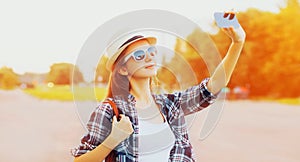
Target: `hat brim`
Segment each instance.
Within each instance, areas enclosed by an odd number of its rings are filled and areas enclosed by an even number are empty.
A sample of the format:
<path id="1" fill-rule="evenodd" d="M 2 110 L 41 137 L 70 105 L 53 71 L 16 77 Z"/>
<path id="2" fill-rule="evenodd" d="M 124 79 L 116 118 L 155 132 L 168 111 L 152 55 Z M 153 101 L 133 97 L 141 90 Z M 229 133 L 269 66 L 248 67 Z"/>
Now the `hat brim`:
<path id="1" fill-rule="evenodd" d="M 156 44 L 157 39 L 154 37 L 143 37 L 136 39 L 134 41 L 130 41 L 132 42 L 126 44 L 117 50 L 117 52 L 116 52 L 107 60 L 106 67 L 109 71 L 112 71 L 113 70 L 113 66 L 115 62 L 119 56 L 122 52 L 124 50 L 130 45 L 135 42 L 139 41 L 140 40 L 146 40 L 148 41 L 150 45 L 152 45 Z"/>

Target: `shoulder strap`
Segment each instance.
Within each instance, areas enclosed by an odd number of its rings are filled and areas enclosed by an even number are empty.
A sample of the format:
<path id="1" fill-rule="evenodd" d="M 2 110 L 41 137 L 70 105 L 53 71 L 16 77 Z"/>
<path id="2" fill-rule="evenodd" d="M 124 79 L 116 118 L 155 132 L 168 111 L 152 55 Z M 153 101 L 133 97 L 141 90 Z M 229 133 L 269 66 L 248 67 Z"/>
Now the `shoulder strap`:
<path id="1" fill-rule="evenodd" d="M 108 99 L 103 103 L 109 103 L 113 109 L 113 111 L 119 121 L 119 118 L 120 120 L 119 111 L 116 105 L 112 100 Z"/>

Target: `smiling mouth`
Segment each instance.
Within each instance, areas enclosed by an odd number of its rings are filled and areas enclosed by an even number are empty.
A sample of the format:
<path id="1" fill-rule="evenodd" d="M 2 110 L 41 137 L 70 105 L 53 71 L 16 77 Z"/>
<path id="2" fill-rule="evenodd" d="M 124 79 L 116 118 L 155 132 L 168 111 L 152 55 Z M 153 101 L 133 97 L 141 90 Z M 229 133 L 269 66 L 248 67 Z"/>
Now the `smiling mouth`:
<path id="1" fill-rule="evenodd" d="M 155 67 L 155 65 L 150 65 L 145 67 L 146 69 L 150 69 Z"/>

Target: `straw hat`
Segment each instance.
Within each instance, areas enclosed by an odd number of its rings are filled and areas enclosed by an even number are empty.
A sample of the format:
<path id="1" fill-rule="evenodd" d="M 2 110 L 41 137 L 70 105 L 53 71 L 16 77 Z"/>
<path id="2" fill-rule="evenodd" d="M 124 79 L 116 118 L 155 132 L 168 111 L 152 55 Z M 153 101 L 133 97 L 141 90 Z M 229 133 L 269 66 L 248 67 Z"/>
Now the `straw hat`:
<path id="1" fill-rule="evenodd" d="M 108 47 L 107 48 L 107 54 L 108 60 L 106 64 L 106 68 L 110 71 L 114 70 L 112 68 L 114 63 L 122 52 L 125 49 L 131 44 L 140 40 L 144 40 L 143 39 L 148 41 L 150 45 L 152 45 L 156 44 L 156 38 L 151 36 L 144 36 L 143 34 L 139 33 L 134 33 L 130 34 L 127 34 L 117 39 Z"/>

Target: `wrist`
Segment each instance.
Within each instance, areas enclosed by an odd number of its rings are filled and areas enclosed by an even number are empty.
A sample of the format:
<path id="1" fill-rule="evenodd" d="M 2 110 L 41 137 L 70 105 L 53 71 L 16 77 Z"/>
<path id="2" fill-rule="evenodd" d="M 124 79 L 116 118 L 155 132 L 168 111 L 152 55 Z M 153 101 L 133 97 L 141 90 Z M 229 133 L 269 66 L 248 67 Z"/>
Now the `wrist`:
<path id="1" fill-rule="evenodd" d="M 113 150 L 118 144 L 119 146 L 120 141 L 115 138 L 110 134 L 102 143 L 103 145 Z"/>
<path id="2" fill-rule="evenodd" d="M 245 40 L 243 39 L 239 39 L 241 40 L 232 40 L 232 43 L 237 44 L 244 44 Z"/>

